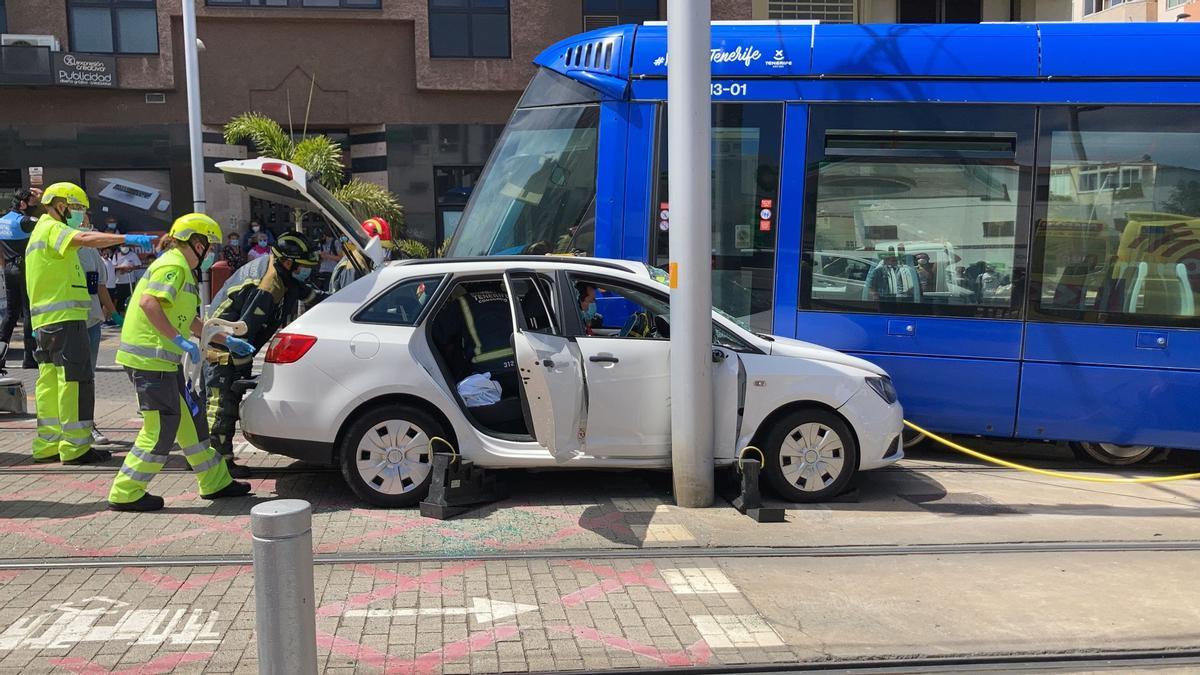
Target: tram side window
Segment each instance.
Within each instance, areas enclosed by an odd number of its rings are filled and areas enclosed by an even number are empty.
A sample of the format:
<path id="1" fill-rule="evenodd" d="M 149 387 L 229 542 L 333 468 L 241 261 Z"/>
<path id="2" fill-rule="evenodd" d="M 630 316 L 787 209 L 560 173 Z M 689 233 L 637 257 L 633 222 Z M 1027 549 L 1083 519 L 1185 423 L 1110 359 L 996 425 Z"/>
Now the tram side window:
<path id="1" fill-rule="evenodd" d="M 1021 172 L 1017 159 L 1017 134 L 997 132 L 826 130 L 817 151 L 815 200 L 810 191 L 810 230 L 806 244 L 807 279 L 804 300 L 811 308 L 856 311 L 900 311 L 912 313 L 1007 316 L 1018 310 L 1017 223 L 1022 208 L 1019 200 Z"/>
<path id="2" fill-rule="evenodd" d="M 1031 289 L 1035 310 L 1045 318 L 1086 322 L 1128 324 L 1197 324 L 1197 298 L 1200 293 L 1200 125 L 1193 110 L 1113 107 L 1049 108 L 1043 112 L 1042 156 L 1049 157 L 1039 169 L 1041 203 L 1034 241 L 1034 262 Z"/>

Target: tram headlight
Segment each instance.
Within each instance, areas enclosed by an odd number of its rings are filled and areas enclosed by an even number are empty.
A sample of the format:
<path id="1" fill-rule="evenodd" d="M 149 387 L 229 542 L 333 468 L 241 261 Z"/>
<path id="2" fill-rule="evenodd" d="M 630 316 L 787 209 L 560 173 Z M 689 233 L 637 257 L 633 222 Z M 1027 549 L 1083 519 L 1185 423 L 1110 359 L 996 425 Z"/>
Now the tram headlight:
<path id="1" fill-rule="evenodd" d="M 874 376 L 865 378 L 865 382 L 869 386 L 888 404 L 894 404 L 898 399 L 898 395 L 894 386 L 890 378 L 885 376 Z"/>

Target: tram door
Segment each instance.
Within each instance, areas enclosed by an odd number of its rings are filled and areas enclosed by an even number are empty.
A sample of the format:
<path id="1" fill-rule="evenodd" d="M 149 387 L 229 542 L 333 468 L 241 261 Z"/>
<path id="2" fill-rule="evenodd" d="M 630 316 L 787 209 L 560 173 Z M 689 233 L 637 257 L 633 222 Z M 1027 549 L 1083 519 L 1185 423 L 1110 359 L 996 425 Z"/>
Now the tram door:
<path id="1" fill-rule="evenodd" d="M 785 185 L 799 181 L 791 172 L 806 171 L 796 337 L 865 357 L 885 368 L 893 376 L 908 418 L 947 432 L 1010 436 L 1015 425 L 1023 326 L 1021 319 L 1034 157 L 1035 110 L 1031 107 L 878 104 L 874 105 L 810 105 L 807 139 L 789 133 Z"/>
<path id="2" fill-rule="evenodd" d="M 712 192 L 713 302 L 716 307 L 747 324 L 755 331 L 772 332 L 773 320 L 781 148 L 782 144 L 783 103 L 717 103 L 712 105 Z M 652 264 L 666 269 L 669 259 L 670 213 L 666 105 L 660 107 L 657 130 L 656 177 L 652 195 L 650 253 Z"/>
<path id="3" fill-rule="evenodd" d="M 1029 311 L 1018 432 L 1022 437 L 1079 440 L 1130 446 L 1200 447 L 1200 426 L 1196 422 L 1196 395 L 1200 390 L 1200 136 L 1200 124 L 1191 108 L 1096 106 L 1043 107 L 1038 153 L 1038 192 L 1030 276 Z M 1126 449 L 1112 448 L 1106 451 L 1119 457 Z"/>

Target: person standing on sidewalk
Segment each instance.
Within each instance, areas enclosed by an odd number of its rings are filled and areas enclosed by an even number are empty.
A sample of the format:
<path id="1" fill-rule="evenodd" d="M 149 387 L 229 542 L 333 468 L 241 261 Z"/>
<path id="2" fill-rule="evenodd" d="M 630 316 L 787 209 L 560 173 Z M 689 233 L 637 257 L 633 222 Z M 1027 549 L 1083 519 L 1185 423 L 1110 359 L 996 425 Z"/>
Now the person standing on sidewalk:
<path id="1" fill-rule="evenodd" d="M 90 345 L 91 365 L 94 373 L 98 364 L 98 356 L 101 339 L 102 324 L 115 316 L 116 312 L 107 289 L 108 271 L 99 251 L 92 248 L 81 248 L 79 252 L 80 262 L 83 268 L 91 301 L 87 324 L 87 331 Z M 100 432 L 93 422 L 91 433 L 93 445 L 108 445 L 111 441 Z M 80 229 L 84 231 L 90 231 L 92 227 L 89 213 Z"/>
<path id="2" fill-rule="evenodd" d="M 172 448 L 178 444 L 197 479 L 200 495 L 204 500 L 249 495 L 251 485 L 233 480 L 223 459 L 209 444 L 208 426 L 200 399 L 187 385 L 182 364 L 184 353 L 195 363 L 201 358 L 201 350 L 188 336 L 200 335 L 203 326 L 199 317 L 199 291 L 194 270 L 207 268 L 215 258 L 214 244 L 222 242 L 219 224 L 204 214 L 192 213 L 176 219 L 162 245 L 163 253 L 151 266 L 134 291 L 122 330 L 116 361 L 124 367 L 136 390 L 144 424 L 113 482 L 108 499 L 110 509 L 118 511 L 151 511 L 163 508 L 165 500 L 146 491 L 148 484 L 165 463 Z M 234 337 L 219 336 L 214 340 L 236 350 L 250 346 Z"/>
<path id="3" fill-rule="evenodd" d="M 37 339 L 35 355 L 39 369 L 35 392 L 37 415 L 37 435 L 32 443 L 34 460 L 41 463 L 61 460 L 65 464 L 85 464 L 106 461 L 112 453 L 91 448 L 94 408 L 94 381 L 86 323 L 91 304 L 87 283 L 78 253 L 79 248 L 100 248 L 124 243 L 149 249 L 153 238 L 143 235 L 120 235 L 79 231 L 89 202 L 85 191 L 74 183 L 59 182 L 47 187 L 42 196 L 45 211 L 32 231 L 26 251 L 26 285 L 29 298 L 31 323 Z"/>
<path id="4" fill-rule="evenodd" d="M 243 393 L 233 389 L 234 382 L 251 376 L 254 356 L 297 311 L 300 302 L 309 307 L 323 300 L 328 295 L 312 286 L 312 275 L 319 262 L 318 253 L 313 243 L 301 232 L 290 232 L 280 235 L 268 256 L 247 263 L 226 282 L 212 300 L 212 317 L 232 322 L 245 321 L 247 328 L 244 340 L 226 339 L 225 345 L 207 345 L 205 379 L 208 392 L 208 413 L 214 448 L 225 457 L 233 477 L 247 477 L 249 469 L 234 462 L 233 439 Z"/>
<path id="5" fill-rule="evenodd" d="M 144 266 L 140 256 L 128 246 L 122 245 L 118 250 L 114 258 L 114 264 L 117 274 L 116 282 L 117 286 L 117 293 L 114 299 L 119 312 L 127 312 L 127 304 L 135 286 L 140 278 L 139 270 Z"/>
<path id="6" fill-rule="evenodd" d="M 19 319 L 23 325 L 23 369 L 37 369 L 34 353 L 36 346 L 32 333 L 27 294 L 25 284 L 25 254 L 30 234 L 33 230 L 42 211 L 40 201 L 42 190 L 35 188 L 17 190 L 13 197 L 11 210 L 0 219 L 0 252 L 3 256 L 3 265 L 7 311 L 0 329 L 0 372 L 4 372 L 11 339 Z"/>

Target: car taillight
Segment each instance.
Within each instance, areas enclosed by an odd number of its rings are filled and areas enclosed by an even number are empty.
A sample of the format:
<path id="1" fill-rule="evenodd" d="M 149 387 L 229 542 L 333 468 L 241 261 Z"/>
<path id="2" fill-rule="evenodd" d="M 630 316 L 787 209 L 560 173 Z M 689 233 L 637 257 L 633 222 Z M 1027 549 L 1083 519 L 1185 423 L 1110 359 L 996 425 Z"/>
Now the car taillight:
<path id="1" fill-rule="evenodd" d="M 288 164 L 277 162 L 267 162 L 262 164 L 261 170 L 265 174 L 271 175 L 282 178 L 286 180 L 290 180 L 294 177 L 291 168 Z"/>
<path id="2" fill-rule="evenodd" d="M 287 364 L 296 362 L 301 358 L 315 345 L 317 338 L 313 336 L 287 333 L 280 333 L 273 338 L 269 346 L 265 359 L 267 363 L 278 364 Z"/>

